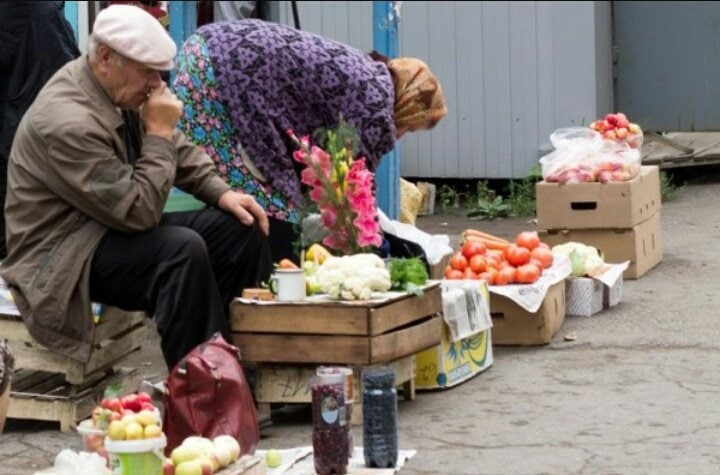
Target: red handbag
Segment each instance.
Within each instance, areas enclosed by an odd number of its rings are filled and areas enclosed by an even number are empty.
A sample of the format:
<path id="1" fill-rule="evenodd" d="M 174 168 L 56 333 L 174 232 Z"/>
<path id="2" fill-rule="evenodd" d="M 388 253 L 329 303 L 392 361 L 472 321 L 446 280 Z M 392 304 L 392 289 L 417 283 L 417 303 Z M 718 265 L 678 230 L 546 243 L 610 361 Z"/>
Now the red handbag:
<path id="1" fill-rule="evenodd" d="M 200 345 L 194 349 L 173 368 L 166 381 L 166 389 L 163 399 L 164 406 L 163 429 L 167 438 L 166 454 L 170 454 L 187 436 L 200 436 L 212 439 L 220 435 L 231 435 L 239 442 L 242 454 L 253 454 L 259 441 L 259 432 L 257 411 L 241 363 L 240 352 L 238 348 L 227 343 L 218 332 L 207 342 Z"/>

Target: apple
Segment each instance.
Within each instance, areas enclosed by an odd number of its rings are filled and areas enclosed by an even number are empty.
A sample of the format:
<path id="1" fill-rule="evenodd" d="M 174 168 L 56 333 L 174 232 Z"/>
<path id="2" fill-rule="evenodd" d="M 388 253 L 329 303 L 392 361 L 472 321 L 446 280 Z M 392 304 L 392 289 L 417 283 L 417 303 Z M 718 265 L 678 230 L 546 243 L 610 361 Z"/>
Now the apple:
<path id="1" fill-rule="evenodd" d="M 179 464 L 175 465 L 175 475 L 204 475 L 203 471 L 204 469 L 202 464 L 200 460 L 192 460 L 186 461 Z"/>
<path id="2" fill-rule="evenodd" d="M 152 404 L 152 398 L 148 393 L 144 392 L 139 392 L 137 395 L 138 400 L 141 404 L 145 403 L 149 403 Z"/>
<path id="3" fill-rule="evenodd" d="M 163 475 L 175 475 L 175 467 L 173 464 L 171 459 L 166 458 L 164 463 L 163 466 Z"/>
<path id="4" fill-rule="evenodd" d="M 227 444 L 221 444 L 219 445 L 215 445 L 211 456 L 217 459 L 221 467 L 225 467 L 229 465 L 233 462 L 233 453 L 230 448 Z"/>
<path id="5" fill-rule="evenodd" d="M 221 465 L 219 460 L 214 453 L 209 454 L 204 454 L 200 460 L 210 465 L 211 469 L 211 473 L 214 473 L 220 469 Z"/>
<path id="6" fill-rule="evenodd" d="M 615 130 L 609 130 L 605 132 L 604 133 L 605 138 L 609 139 L 610 140 L 615 140 L 617 137 Z"/>
<path id="7" fill-rule="evenodd" d="M 156 424 L 150 424 L 145 426 L 143 430 L 143 435 L 145 439 L 156 438 L 162 436 L 162 429 Z"/>
<path id="8" fill-rule="evenodd" d="M 141 408 L 140 407 L 140 402 L 136 394 L 130 394 L 120 399 L 123 408 L 131 410 L 135 412 L 139 412 Z"/>
<path id="9" fill-rule="evenodd" d="M 141 405 L 141 412 L 145 410 L 151 411 L 154 412 L 156 408 L 155 407 L 151 402 L 142 402 Z"/>
<path id="10" fill-rule="evenodd" d="M 265 456 L 266 460 L 266 464 L 268 468 L 276 468 L 282 464 L 282 455 L 278 450 L 272 449 L 266 452 Z"/>
<path id="11" fill-rule="evenodd" d="M 240 455 L 241 449 L 239 442 L 233 437 L 229 435 L 221 435 L 213 438 L 213 444 L 216 446 L 226 446 L 230 450 L 232 462 L 238 459 Z"/>
<path id="12" fill-rule="evenodd" d="M 119 398 L 115 397 L 111 398 L 107 398 L 102 400 L 101 404 L 103 408 L 108 409 L 113 412 L 122 412 L 123 407 Z"/>
<path id="13" fill-rule="evenodd" d="M 615 130 L 615 133 L 618 139 L 624 139 L 627 137 L 628 133 L 628 129 L 624 127 L 620 127 Z"/>
<path id="14" fill-rule="evenodd" d="M 112 421 L 108 427 L 107 432 L 108 437 L 113 440 L 125 440 L 126 436 L 126 430 L 125 425 L 122 421 L 116 420 Z"/>
<path id="15" fill-rule="evenodd" d="M 144 426 L 148 426 L 149 425 L 158 423 L 158 418 L 154 411 L 146 410 L 142 410 L 135 416 L 137 421 Z"/>
<path id="16" fill-rule="evenodd" d="M 212 452 L 214 448 L 213 442 L 209 439 L 203 437 L 195 436 L 190 436 L 183 441 L 181 445 L 191 447 L 197 450 L 201 454 L 208 454 Z"/>
<path id="17" fill-rule="evenodd" d="M 121 418 L 121 421 L 126 425 L 133 422 L 137 422 L 136 414 L 132 412 L 127 411 L 125 412 L 124 412 Z"/>
<path id="18" fill-rule="evenodd" d="M 130 422 L 125 425 L 125 436 L 126 440 L 133 440 L 142 439 L 144 436 L 144 432 L 143 428 L 141 424 L 137 422 Z"/>
<path id="19" fill-rule="evenodd" d="M 195 448 L 190 446 L 185 446 L 184 444 L 177 447 L 172 451 L 171 456 L 172 461 L 176 468 L 181 464 L 185 462 L 194 460 L 200 457 L 201 453 Z"/>

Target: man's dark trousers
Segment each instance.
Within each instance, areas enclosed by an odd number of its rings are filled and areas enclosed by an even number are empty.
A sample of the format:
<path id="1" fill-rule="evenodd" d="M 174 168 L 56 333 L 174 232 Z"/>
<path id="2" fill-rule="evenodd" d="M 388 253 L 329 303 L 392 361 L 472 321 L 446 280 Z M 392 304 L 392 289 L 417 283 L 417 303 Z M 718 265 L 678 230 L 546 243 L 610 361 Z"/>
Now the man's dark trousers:
<path id="1" fill-rule="evenodd" d="M 134 311 L 141 310 L 154 316 L 161 339 L 162 351 L 169 370 L 192 349 L 219 331 L 229 342 L 228 304 L 244 287 L 255 287 L 270 276 L 272 265 L 268 242 L 256 224 L 250 227 L 242 224 L 233 216 L 217 209 L 171 213 L 165 213 L 158 228 L 145 232 L 132 234 L 109 230 L 94 253 L 91 272 L 90 293 L 92 301 Z"/>

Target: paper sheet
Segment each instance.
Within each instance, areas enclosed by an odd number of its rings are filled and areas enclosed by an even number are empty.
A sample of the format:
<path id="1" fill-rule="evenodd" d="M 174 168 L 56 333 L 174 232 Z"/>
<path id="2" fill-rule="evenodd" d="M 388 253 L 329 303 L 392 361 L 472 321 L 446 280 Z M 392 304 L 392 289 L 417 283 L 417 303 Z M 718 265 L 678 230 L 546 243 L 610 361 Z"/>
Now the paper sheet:
<path id="1" fill-rule="evenodd" d="M 278 467 L 271 469 L 267 468 L 267 475 L 315 475 L 311 446 L 289 449 L 279 451 L 282 456 L 283 463 Z M 369 468 L 365 467 L 364 455 L 362 447 L 354 447 L 353 453 L 348 465 L 348 475 L 393 475 L 400 471 L 404 464 L 418 452 L 414 450 L 400 450 L 398 454 L 397 467 L 388 469 Z M 264 457 L 266 452 L 265 450 L 256 450 L 255 454 Z"/>

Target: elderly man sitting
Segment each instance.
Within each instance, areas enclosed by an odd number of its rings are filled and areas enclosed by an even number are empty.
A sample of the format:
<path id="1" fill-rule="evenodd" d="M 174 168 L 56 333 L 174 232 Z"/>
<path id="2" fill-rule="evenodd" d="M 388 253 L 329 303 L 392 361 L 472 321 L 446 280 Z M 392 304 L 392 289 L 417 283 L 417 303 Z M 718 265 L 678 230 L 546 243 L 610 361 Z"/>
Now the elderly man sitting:
<path id="1" fill-rule="evenodd" d="M 8 255 L 0 267 L 0 274 L 8 282 L 31 335 L 41 344 L 77 360 L 86 360 L 90 354 L 93 330 L 90 300 L 130 310 L 144 310 L 155 317 L 165 360 L 170 369 L 191 349 L 219 331 L 229 338 L 228 302 L 243 289 L 267 278 L 271 269 L 267 216 L 251 196 L 231 190 L 216 174 L 212 160 L 176 130 L 182 106 L 162 81 L 159 72 L 171 69 L 177 47 L 153 16 L 134 6 L 116 5 L 101 11 L 96 20 L 87 55 L 67 64 L 45 85 L 18 127 L 9 158 L 6 209 Z M 174 184 L 209 205 L 206 210 L 163 214 L 163 207 Z"/>

